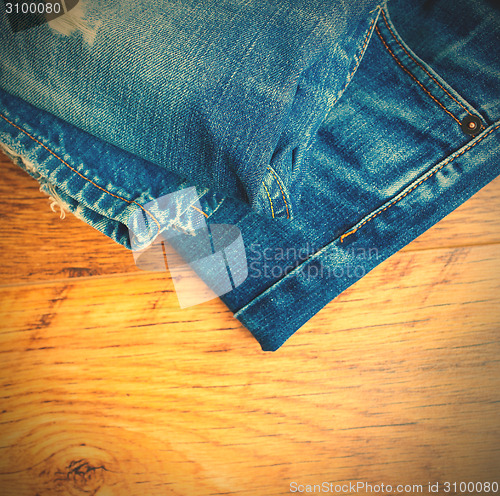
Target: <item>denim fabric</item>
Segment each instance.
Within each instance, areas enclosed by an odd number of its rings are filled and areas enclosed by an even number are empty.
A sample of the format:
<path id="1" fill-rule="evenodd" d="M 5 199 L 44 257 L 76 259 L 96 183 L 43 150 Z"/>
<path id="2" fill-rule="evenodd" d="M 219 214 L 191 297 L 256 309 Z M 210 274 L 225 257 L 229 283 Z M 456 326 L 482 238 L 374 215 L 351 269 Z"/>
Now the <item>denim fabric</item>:
<path id="1" fill-rule="evenodd" d="M 26 45 L 49 32 L 45 25 L 20 35 L 22 49 L 12 49 L 12 33 L 6 33 L 10 46 L 1 45 L 0 140 L 7 152 L 51 193 L 56 193 L 70 211 L 128 248 L 128 230 L 135 214 L 153 199 L 194 184 L 200 206 L 209 224 L 231 224 L 240 228 L 248 260 L 248 277 L 242 284 L 221 298 L 266 350 L 276 350 L 315 313 L 370 270 L 411 241 L 500 174 L 500 14 L 490 2 L 393 0 L 381 10 L 366 3 L 345 24 L 339 21 L 338 12 L 330 17 L 316 4 L 296 5 L 293 11 L 307 35 L 283 53 L 269 33 L 279 33 L 277 18 L 262 10 L 263 37 L 254 39 L 257 57 L 252 63 L 260 68 L 259 82 L 244 68 L 252 61 L 243 57 L 239 66 L 252 90 L 268 82 L 266 98 L 256 100 L 242 81 L 230 89 L 241 101 L 236 110 L 222 98 L 212 110 L 218 121 L 188 120 L 178 127 L 170 127 L 167 92 L 176 88 L 157 86 L 143 94 L 146 82 L 138 83 L 137 63 L 128 60 L 129 68 L 116 61 L 129 102 L 104 81 L 94 103 L 85 86 L 96 88 L 95 72 L 82 72 L 78 61 L 90 59 L 82 34 L 61 35 L 60 43 L 69 44 L 28 79 L 25 70 Z M 297 86 L 290 86 L 290 72 L 281 73 L 262 56 L 269 42 L 284 61 L 302 65 Z M 162 42 L 147 37 L 142 41 L 152 49 L 141 56 L 163 84 L 169 71 L 157 66 Z M 183 139 L 200 151 L 189 174 L 188 161 L 177 165 L 163 158 L 181 153 Z M 116 31 L 137 60 L 137 24 L 129 20 Z M 313 14 L 331 26 L 331 37 L 311 40 L 306 21 Z M 63 76 L 81 80 L 72 101 L 59 85 Z M 184 208 L 180 217 L 185 228 L 193 227 L 194 217 Z M 344 53 L 330 65 L 321 57 L 338 49 Z M 158 30 L 173 26 L 162 16 L 151 22 Z M 92 48 L 110 37 L 97 28 Z M 147 213 L 162 224 L 171 218 L 160 211 Z M 479 122 L 476 132 L 466 132 L 469 121 Z M 102 58 L 113 67 L 110 52 L 103 51 Z M 220 91 L 220 79 L 205 82 Z M 244 3 L 254 9 L 265 8 L 259 3 Z M 199 44 L 208 38 L 199 30 Z M 296 88 L 292 98 L 284 88 Z M 206 138 L 218 144 L 206 148 Z M 230 155 L 219 155 L 222 146 Z M 201 30 L 206 20 L 199 18 Z M 105 122 L 114 115 L 121 118 Z"/>
<path id="2" fill-rule="evenodd" d="M 191 179 L 195 183 L 212 187 L 248 202 L 257 210 L 267 212 L 268 193 L 264 182 L 280 176 L 282 190 L 288 192 L 288 209 L 275 209 L 273 215 L 291 216 L 300 192 L 301 179 L 308 171 L 308 162 L 304 157 L 310 141 L 327 112 L 352 77 L 358 60 L 359 46 L 363 45 L 377 10 L 377 0 L 294 0 L 237 2 L 233 0 L 131 1 L 81 0 L 78 9 L 47 25 L 12 34 L 4 16 L 0 28 L 3 60 L 17 63 L 4 65 L 3 89 L 122 149 Z M 76 27 L 72 30 L 63 25 L 68 16 Z"/>

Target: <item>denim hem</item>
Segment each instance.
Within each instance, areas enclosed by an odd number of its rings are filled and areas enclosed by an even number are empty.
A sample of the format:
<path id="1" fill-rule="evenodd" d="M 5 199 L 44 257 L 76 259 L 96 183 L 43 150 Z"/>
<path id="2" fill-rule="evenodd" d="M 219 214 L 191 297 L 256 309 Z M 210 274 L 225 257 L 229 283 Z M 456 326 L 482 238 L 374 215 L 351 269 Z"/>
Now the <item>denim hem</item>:
<path id="1" fill-rule="evenodd" d="M 426 108 L 425 113 L 434 117 L 427 122 L 412 120 L 414 126 L 422 130 L 421 139 L 429 145 L 428 153 L 422 157 L 419 172 L 408 181 L 401 181 L 401 187 L 371 209 L 359 209 L 360 216 L 350 220 L 345 228 L 333 233 L 332 238 L 281 278 L 258 293 L 248 303 L 242 298 L 235 304 L 228 297 L 228 305 L 236 310 L 235 317 L 250 329 L 265 351 L 275 351 L 304 324 L 333 299 L 379 264 L 438 222 L 480 189 L 500 174 L 500 149 L 498 145 L 500 122 L 492 123 L 410 49 L 393 26 L 388 10 L 385 5 L 376 26 L 373 47 L 381 58 L 384 51 L 386 63 L 383 67 L 388 71 L 391 60 L 401 83 L 412 89 L 411 100 L 404 101 L 409 108 Z M 466 116 L 477 116 L 487 127 L 473 138 L 462 133 L 460 124 Z M 436 135 L 440 139 L 449 131 L 446 144 L 435 140 Z M 251 232 L 246 233 L 243 221 L 240 225 L 244 237 L 251 237 Z M 428 133 L 429 125 L 440 133 Z M 361 72 L 370 72 L 366 66 L 360 68 Z M 433 150 L 432 145 L 439 143 Z"/>
<path id="2" fill-rule="evenodd" d="M 42 191 L 54 197 L 61 207 L 127 248 L 131 249 L 129 230 L 133 228 L 132 221 L 140 214 L 145 216 L 148 226 L 143 239 L 136 239 L 135 250 L 147 247 L 158 234 L 172 226 L 172 221 L 179 221 L 174 227 L 187 231 L 195 229 L 202 213 L 204 218 L 209 219 L 225 200 L 223 196 L 207 188 L 196 187 L 196 197 L 202 207 L 201 211 L 191 204 L 193 215 L 186 215 L 186 206 L 173 217 L 163 218 L 161 212 L 152 211 L 147 205 L 163 196 L 192 186 L 186 179 L 98 139 L 53 115 L 35 108 L 26 102 L 0 89 L 0 141 L 3 151 L 24 170 L 39 182 Z M 130 182 L 127 175 L 134 170 L 134 181 Z"/>
<path id="3" fill-rule="evenodd" d="M 472 141 L 445 159 L 412 183 L 402 192 L 358 224 L 357 229 L 363 225 L 363 230 L 346 238 L 340 236 L 305 261 L 234 314 L 236 318 L 252 332 L 264 351 L 275 351 L 292 335 L 326 305 L 342 292 L 378 265 L 435 224 L 500 174 L 500 148 L 494 144 L 500 137 L 500 121 L 486 129 Z M 294 294 L 294 299 L 287 300 L 282 296 Z M 369 257 L 370 249 L 377 253 L 376 257 Z M 350 274 L 346 274 L 346 267 L 352 267 Z M 297 306 L 301 308 L 301 312 L 294 311 Z"/>

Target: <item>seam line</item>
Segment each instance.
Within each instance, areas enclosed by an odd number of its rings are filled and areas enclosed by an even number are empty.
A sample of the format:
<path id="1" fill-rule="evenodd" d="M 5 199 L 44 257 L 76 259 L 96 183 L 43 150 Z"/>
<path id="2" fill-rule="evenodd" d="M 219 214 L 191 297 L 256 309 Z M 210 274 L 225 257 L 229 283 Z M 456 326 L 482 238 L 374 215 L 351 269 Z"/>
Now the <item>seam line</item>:
<path id="1" fill-rule="evenodd" d="M 413 57 L 399 40 L 391 28 L 389 24 L 386 16 L 384 10 L 382 10 L 382 15 L 385 24 L 394 39 L 411 60 L 412 60 L 447 94 L 461 107 L 470 115 L 473 115 L 466 107 L 449 92 L 446 88 L 442 86 L 438 80 L 418 61 Z"/>
<path id="2" fill-rule="evenodd" d="M 369 39 L 372 32 L 372 27 L 376 19 L 378 19 L 378 15 L 376 15 L 372 20 L 368 28 L 368 31 L 365 38 L 364 42 L 360 51 L 360 55 L 357 62 L 355 66 L 349 75 L 348 75 L 346 84 L 345 84 L 340 93 L 344 93 L 343 92 L 349 84 L 353 75 L 356 71 L 363 57 L 365 49 Z M 379 12 L 383 10 L 384 9 L 379 8 Z"/>
<path id="3" fill-rule="evenodd" d="M 351 79 L 354 74 L 358 68 L 364 55 L 367 44 L 373 31 L 372 28 L 373 25 L 378 18 L 378 13 L 372 20 L 370 24 L 362 46 L 359 55 L 358 59 L 354 67 L 350 73 L 347 77 L 347 81 L 339 92 L 338 95 L 331 105 L 332 106 L 337 102 L 350 83 L 352 79 Z M 383 9 L 379 6 L 377 8 L 379 12 Z M 309 149 L 312 144 L 307 148 Z"/>
<path id="4" fill-rule="evenodd" d="M 207 218 L 209 217 L 205 212 L 198 208 L 193 205 L 190 205 L 191 208 L 197 211 L 202 214 Z"/>
<path id="5" fill-rule="evenodd" d="M 343 94 L 347 87 L 352 81 L 352 77 L 358 68 L 364 56 L 366 47 L 369 40 L 373 32 L 372 26 L 378 19 L 379 15 L 383 8 L 383 7 L 379 5 L 374 9 L 370 13 L 378 9 L 378 12 L 373 18 L 370 24 L 362 46 L 359 55 L 358 59 L 354 67 L 351 72 L 347 77 L 347 81 L 342 88 L 338 93 L 336 98 L 329 104 L 330 108 L 337 103 Z M 305 151 L 307 153 L 313 145 L 312 139 Z"/>
<path id="6" fill-rule="evenodd" d="M 266 191 L 267 195 L 269 199 L 271 209 L 272 217 L 273 218 L 275 217 L 274 212 L 274 210 L 272 200 L 270 196 L 269 192 L 266 186 L 263 181 L 262 185 L 264 186 L 264 187 Z"/>
<path id="7" fill-rule="evenodd" d="M 25 130 L 11 121 L 6 117 L 0 113 L 0 117 L 17 129 L 24 133 L 27 136 L 39 144 L 71 170 L 77 174 L 82 178 L 92 184 L 99 189 L 108 194 L 116 198 L 123 200 L 128 203 L 137 205 L 138 206 L 151 217 L 156 224 L 159 230 L 162 230 L 159 222 L 153 214 L 152 214 L 140 204 L 133 200 L 129 200 L 120 196 L 113 194 L 86 177 L 81 173 L 70 165 L 49 148 L 43 143 L 34 137 Z"/>
<path id="8" fill-rule="evenodd" d="M 279 180 L 277 175 L 273 169 L 268 166 L 267 169 L 269 169 L 275 178 L 281 191 L 282 195 L 286 208 L 287 215 L 287 219 L 289 219 L 289 210 L 288 205 L 286 200 L 285 195 Z"/>
<path id="9" fill-rule="evenodd" d="M 154 215 L 145 208 L 139 203 L 134 200 L 129 200 L 118 195 L 115 195 L 86 177 L 60 157 L 43 143 L 30 134 L 25 130 L 8 119 L 7 117 L 0 113 L 0 117 L 2 118 L 11 125 L 22 132 L 31 139 L 39 144 L 51 154 L 83 179 L 87 181 L 102 191 L 118 199 L 120 199 L 130 204 L 134 204 L 140 207 L 145 213 L 151 217 L 158 227 L 158 232 L 161 231 L 161 225 Z M 207 214 L 199 209 L 191 205 L 192 208 L 198 211 L 208 218 Z"/>
<path id="10" fill-rule="evenodd" d="M 345 238 L 350 235 L 354 233 L 368 222 L 401 200 L 414 190 L 421 184 L 427 180 L 435 174 L 445 166 L 452 162 L 454 160 L 459 157 L 472 148 L 498 128 L 500 128 L 500 124 L 498 124 L 472 144 L 470 144 L 459 153 L 453 157 L 447 160 L 436 169 L 416 184 L 403 195 L 389 203 L 385 208 L 377 212 L 372 214 L 363 222 L 358 226 L 349 230 L 339 237 L 341 244 Z"/>
<path id="11" fill-rule="evenodd" d="M 389 47 L 382 36 L 377 26 L 374 27 L 379 37 L 387 50 L 397 63 L 422 89 L 429 96 L 447 113 L 460 125 L 461 124 L 460 120 L 453 115 L 437 98 L 433 96 L 427 88 L 417 79 L 415 75 L 406 68 L 399 60 Z"/>
<path id="12" fill-rule="evenodd" d="M 373 32 L 372 27 L 375 22 L 378 18 L 378 14 L 374 16 L 368 28 L 363 44 L 361 48 L 359 57 L 354 67 L 350 73 L 347 77 L 347 81 L 339 93 L 342 94 L 345 90 L 351 81 L 352 76 L 356 71 L 363 57 L 365 49 L 369 40 L 370 36 Z M 289 212 L 289 208 L 280 182 L 272 169 L 269 167 L 267 168 L 271 171 L 275 178 L 281 191 L 284 202 L 286 207 L 287 215 L 287 219 L 290 219 Z M 269 199 L 270 204 L 273 218 L 275 217 L 274 213 L 273 204 L 268 190 L 263 181 L 262 180 L 262 184 L 266 190 L 267 195 Z M 384 10 L 380 6 L 376 8 L 379 10 L 379 13 Z"/>

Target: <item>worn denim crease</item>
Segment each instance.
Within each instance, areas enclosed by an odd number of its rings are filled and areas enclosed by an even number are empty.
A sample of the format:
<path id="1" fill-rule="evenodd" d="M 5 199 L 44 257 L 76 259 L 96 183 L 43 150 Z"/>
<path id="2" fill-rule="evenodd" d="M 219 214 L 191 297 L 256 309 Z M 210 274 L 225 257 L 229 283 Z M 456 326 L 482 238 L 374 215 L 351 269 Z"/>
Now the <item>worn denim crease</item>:
<path id="1" fill-rule="evenodd" d="M 74 172 L 97 188 L 110 195 L 118 199 L 122 200 L 126 202 L 135 204 L 145 211 L 145 213 L 153 219 L 159 230 L 161 229 L 160 223 L 153 214 L 147 210 L 140 204 L 133 200 L 129 200 L 120 196 L 114 194 L 110 192 L 101 186 L 86 177 L 70 165 L 39 140 L 34 137 L 29 133 L 21 127 L 10 121 L 7 117 L 0 113 L 0 117 L 14 127 L 22 132 L 31 139 L 40 145 L 61 162 L 67 167 Z"/>

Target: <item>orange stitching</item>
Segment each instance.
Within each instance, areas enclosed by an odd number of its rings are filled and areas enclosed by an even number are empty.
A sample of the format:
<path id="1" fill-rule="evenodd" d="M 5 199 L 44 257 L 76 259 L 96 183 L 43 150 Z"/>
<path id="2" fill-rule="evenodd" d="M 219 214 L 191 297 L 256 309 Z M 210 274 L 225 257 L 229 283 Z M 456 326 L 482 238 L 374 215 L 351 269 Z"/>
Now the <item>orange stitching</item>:
<path id="1" fill-rule="evenodd" d="M 499 124 L 493 128 L 472 144 L 469 145 L 465 148 L 458 154 L 446 161 L 439 167 L 426 177 L 421 180 L 403 195 L 393 201 L 389 204 L 382 210 L 373 214 L 367 218 L 364 222 L 357 227 L 347 232 L 340 236 L 340 242 L 343 242 L 344 238 L 354 233 L 364 225 L 371 220 L 383 212 L 396 203 L 401 200 L 420 185 L 444 167 L 463 154 L 472 148 L 482 140 L 494 131 L 499 128 L 500 128 L 500 124 Z"/>
<path id="2" fill-rule="evenodd" d="M 360 51 L 360 55 L 356 64 L 351 73 L 347 76 L 347 80 L 344 86 L 339 93 L 342 93 L 350 83 L 351 78 L 357 69 L 361 61 L 365 49 L 369 39 L 372 32 L 372 27 L 375 21 L 378 17 L 377 14 L 372 20 L 368 28 L 368 31 L 365 37 L 364 42 Z M 288 205 L 286 201 L 284 192 L 278 178 L 272 169 L 268 167 L 269 170 L 271 171 L 275 178 L 281 191 L 284 202 L 286 207 L 287 215 L 287 219 L 290 219 Z M 272 215 L 274 219 L 273 205 L 272 201 L 266 186 L 265 185 L 263 180 L 262 182 L 265 188 L 271 204 Z M 379 12 L 382 10 L 380 7 Z"/>
<path id="3" fill-rule="evenodd" d="M 351 72 L 347 77 L 347 80 L 345 84 L 338 94 L 334 101 L 330 105 L 330 106 L 334 105 L 342 95 L 345 90 L 350 83 L 353 75 L 356 71 L 363 57 L 366 46 L 371 35 L 373 31 L 371 28 L 374 23 L 378 18 L 378 13 L 372 20 L 368 28 L 368 32 L 367 33 L 362 47 L 360 53 L 358 60 L 355 66 Z M 374 8 L 370 13 L 378 9 L 379 12 L 383 9 L 378 5 L 375 10 Z M 312 145 L 312 141 L 308 147 L 306 151 L 310 149 Z"/>
<path id="4" fill-rule="evenodd" d="M 368 31 L 366 36 L 360 52 L 360 56 L 355 66 L 351 72 L 347 77 L 347 80 L 344 86 L 340 92 L 341 93 L 345 90 L 349 83 L 351 78 L 357 69 L 360 63 L 370 36 L 372 32 L 372 27 L 375 21 L 378 17 L 377 14 L 372 20 L 368 28 Z M 276 180 L 281 191 L 284 202 L 286 207 L 287 215 L 287 220 L 289 217 L 289 210 L 282 187 L 278 178 L 275 174 L 273 170 L 268 167 L 268 168 L 273 174 Z M 268 190 L 263 181 L 262 180 L 262 185 L 265 187 L 270 203 L 273 218 L 275 217 L 274 214 L 273 204 Z M 380 11 L 383 9 L 379 9 L 379 13 Z"/>
<path id="5" fill-rule="evenodd" d="M 193 205 L 190 205 L 190 207 L 202 214 L 207 218 L 209 217 L 206 213 Z"/>
<path id="6" fill-rule="evenodd" d="M 421 87 L 425 93 L 426 93 L 446 112 L 459 124 L 461 124 L 460 120 L 457 119 L 443 104 L 432 95 L 429 91 L 399 60 L 391 50 L 386 43 L 381 34 L 377 26 L 374 27 L 378 35 L 385 47 L 401 68 Z"/>
<path id="7" fill-rule="evenodd" d="M 281 191 L 282 195 L 286 208 L 287 216 L 287 220 L 289 217 L 289 212 L 288 205 L 286 201 L 284 192 L 282 188 L 279 180 L 278 177 L 274 171 L 268 165 L 267 169 L 269 169 L 275 178 Z"/>
<path id="8" fill-rule="evenodd" d="M 437 85 L 447 94 L 458 104 L 470 115 L 472 115 L 467 108 L 450 93 L 447 89 L 443 87 L 435 77 L 421 64 L 410 54 L 398 39 L 392 30 L 389 24 L 385 14 L 382 9 L 382 15 L 385 23 L 389 31 L 394 39 L 408 56 L 423 70 L 427 73 L 430 78 L 434 80 Z"/>
<path id="9" fill-rule="evenodd" d="M 161 227 L 158 221 L 153 214 L 152 214 L 141 205 L 135 201 L 124 198 L 114 194 L 108 191 L 91 180 L 87 178 L 77 170 L 71 166 L 56 154 L 40 141 L 31 135 L 26 131 L 12 122 L 2 114 L 0 114 L 0 118 L 1 117 L 10 124 L 25 134 L 30 138 L 39 144 L 55 157 L 59 160 L 70 169 L 81 177 L 85 180 L 89 182 L 99 189 L 110 195 L 114 197 L 125 201 L 128 203 L 132 203 L 137 205 L 147 213 L 154 221 L 157 225 L 159 230 L 161 230 Z"/>
<path id="10" fill-rule="evenodd" d="M 267 195 L 269 199 L 272 215 L 273 219 L 275 217 L 274 213 L 273 204 L 268 190 L 263 181 L 262 184 L 264 187 L 266 191 Z"/>

